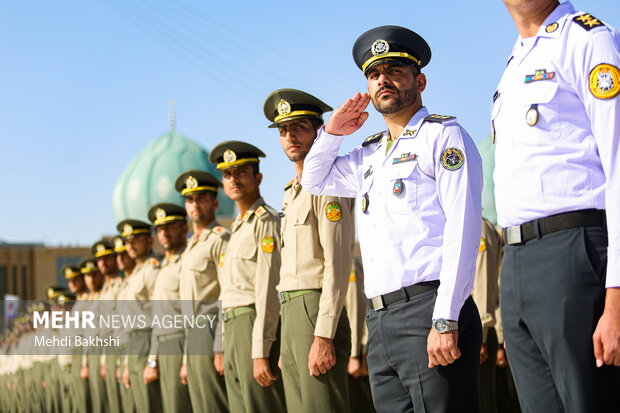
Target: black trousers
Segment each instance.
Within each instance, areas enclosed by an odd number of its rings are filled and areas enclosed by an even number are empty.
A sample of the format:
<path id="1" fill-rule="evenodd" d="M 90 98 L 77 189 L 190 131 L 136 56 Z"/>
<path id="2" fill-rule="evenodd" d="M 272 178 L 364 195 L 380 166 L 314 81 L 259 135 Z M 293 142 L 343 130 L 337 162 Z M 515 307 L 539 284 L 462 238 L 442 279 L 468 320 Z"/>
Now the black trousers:
<path id="1" fill-rule="evenodd" d="M 589 227 L 563 230 L 525 243 L 505 246 L 501 275 L 501 307 L 507 352 L 523 412 L 565 413 L 594 412 L 620 412 L 620 368 L 607 366 L 597 369 L 594 358 L 592 336 L 604 308 L 605 290 L 605 272 L 607 260 L 607 234 L 604 228 Z"/>
<path id="2" fill-rule="evenodd" d="M 373 401 L 377 412 L 396 413 L 414 412 L 423 413 L 461 412 L 466 413 L 479 412 L 479 365 L 482 330 L 478 311 L 471 296 L 466 300 L 459 317 L 459 330 L 458 345 L 462 356 L 450 365 L 428 368 L 427 339 L 431 328 L 433 310 L 437 294 L 436 289 L 414 296 L 410 301 L 394 304 L 380 311 L 369 310 L 367 321 L 369 333 L 368 350 L 368 361 Z"/>

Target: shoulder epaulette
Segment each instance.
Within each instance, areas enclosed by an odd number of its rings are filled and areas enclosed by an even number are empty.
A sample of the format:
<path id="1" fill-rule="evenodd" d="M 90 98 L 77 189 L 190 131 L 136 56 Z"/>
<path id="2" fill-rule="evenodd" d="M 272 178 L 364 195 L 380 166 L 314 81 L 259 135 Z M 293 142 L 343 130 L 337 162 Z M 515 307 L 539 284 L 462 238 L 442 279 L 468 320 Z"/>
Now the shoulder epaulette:
<path id="1" fill-rule="evenodd" d="M 363 141 L 362 146 L 364 147 L 369 145 L 373 143 L 379 142 L 382 139 L 384 132 L 379 132 L 379 133 L 372 135 L 368 137 Z"/>
<path id="2" fill-rule="evenodd" d="M 268 212 L 267 211 L 262 205 L 257 208 L 256 207 L 255 214 L 259 217 L 260 217 Z"/>
<path id="3" fill-rule="evenodd" d="M 284 188 L 285 191 L 292 187 L 293 184 L 295 180 L 295 178 L 294 178 L 286 184 Z"/>
<path id="4" fill-rule="evenodd" d="M 227 231 L 226 230 L 224 227 L 220 226 L 216 226 L 214 227 L 213 227 L 212 231 L 216 234 L 220 236 L 221 236 L 225 235 Z"/>
<path id="5" fill-rule="evenodd" d="M 572 20 L 580 26 L 587 31 L 593 30 L 593 28 L 605 26 L 602 22 L 588 13 L 587 13 L 574 17 Z"/>
<path id="6" fill-rule="evenodd" d="M 445 123 L 456 119 L 457 118 L 453 116 L 449 116 L 433 114 L 424 118 L 424 121 L 434 123 Z"/>
<path id="7" fill-rule="evenodd" d="M 152 256 L 149 260 L 149 263 L 155 268 L 159 268 L 160 264 L 160 262 L 157 258 L 153 257 Z"/>

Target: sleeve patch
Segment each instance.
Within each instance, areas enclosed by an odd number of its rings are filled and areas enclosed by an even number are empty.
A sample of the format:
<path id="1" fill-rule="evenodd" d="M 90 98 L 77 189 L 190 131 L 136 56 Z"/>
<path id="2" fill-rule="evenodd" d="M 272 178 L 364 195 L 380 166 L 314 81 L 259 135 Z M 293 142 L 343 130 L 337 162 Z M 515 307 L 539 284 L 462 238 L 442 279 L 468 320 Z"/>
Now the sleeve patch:
<path id="1" fill-rule="evenodd" d="M 596 27 L 605 26 L 601 21 L 594 17 L 590 14 L 586 13 L 579 16 L 574 17 L 573 20 L 575 22 L 580 26 L 587 31 L 589 31 Z"/>
<path id="2" fill-rule="evenodd" d="M 275 242 L 274 238 L 270 236 L 267 236 L 263 238 L 261 242 L 262 250 L 265 253 L 270 254 L 274 251 L 275 247 Z"/>
<path id="3" fill-rule="evenodd" d="M 599 99 L 610 99 L 616 97 L 620 91 L 620 70 L 616 67 L 610 64 L 599 64 L 590 72 L 589 79 L 589 87 L 593 96 Z"/>
<path id="4" fill-rule="evenodd" d="M 331 202 L 325 205 L 325 214 L 327 219 L 332 222 L 336 222 L 340 220 L 342 217 L 341 207 L 340 203 L 336 202 Z"/>
<path id="5" fill-rule="evenodd" d="M 487 243 L 485 239 L 483 238 L 481 238 L 480 241 L 479 249 L 479 253 L 486 251 L 487 247 Z"/>
<path id="6" fill-rule="evenodd" d="M 448 148 L 443 151 L 441 158 L 441 164 L 446 170 L 453 171 L 460 169 L 463 165 L 465 161 L 464 156 L 462 151 L 456 148 Z"/>

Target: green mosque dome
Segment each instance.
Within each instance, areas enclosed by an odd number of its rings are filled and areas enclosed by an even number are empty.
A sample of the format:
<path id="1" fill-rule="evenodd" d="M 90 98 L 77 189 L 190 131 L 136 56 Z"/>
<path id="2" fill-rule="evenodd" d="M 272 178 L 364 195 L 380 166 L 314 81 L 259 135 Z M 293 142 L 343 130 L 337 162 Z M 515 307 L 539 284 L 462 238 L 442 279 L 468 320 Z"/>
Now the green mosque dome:
<path id="1" fill-rule="evenodd" d="M 482 195 L 482 216 L 495 225 L 497 224 L 497 216 L 495 204 L 494 192 L 493 173 L 495 165 L 495 159 L 494 154 L 495 150 L 495 146 L 492 142 L 490 137 L 481 141 L 477 144 L 482 160 L 484 184 Z"/>
<path id="2" fill-rule="evenodd" d="M 160 202 L 168 202 L 183 206 L 183 198 L 174 188 L 176 177 L 182 172 L 192 169 L 197 169 L 207 171 L 221 180 L 221 174 L 208 160 L 209 154 L 203 147 L 185 136 L 173 130 L 161 136 L 146 147 L 133 159 L 121 175 L 115 186 L 113 194 L 113 211 L 117 222 L 126 219 L 137 219 L 148 222 L 147 213 L 151 206 Z M 216 214 L 221 217 L 234 217 L 234 203 L 224 195 L 221 188 L 218 197 L 220 203 Z"/>

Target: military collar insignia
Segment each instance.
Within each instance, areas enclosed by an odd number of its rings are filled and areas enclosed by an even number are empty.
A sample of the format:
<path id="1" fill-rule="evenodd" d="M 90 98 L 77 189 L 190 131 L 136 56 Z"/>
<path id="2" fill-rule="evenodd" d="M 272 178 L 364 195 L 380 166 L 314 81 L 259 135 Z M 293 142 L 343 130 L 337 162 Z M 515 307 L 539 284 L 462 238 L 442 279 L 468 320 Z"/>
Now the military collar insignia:
<path id="1" fill-rule="evenodd" d="M 382 56 L 388 53 L 389 51 L 389 43 L 386 41 L 382 39 L 378 39 L 373 43 L 371 47 L 371 51 L 374 56 Z"/>
<path id="2" fill-rule="evenodd" d="M 295 179 L 294 177 L 293 179 L 286 184 L 284 188 L 285 191 L 292 187 L 294 183 Z"/>
<path id="3" fill-rule="evenodd" d="M 229 149 L 227 149 L 223 154 L 223 158 L 224 162 L 229 163 L 229 164 L 234 162 L 237 160 L 237 156 L 235 152 L 233 150 Z"/>
<path id="4" fill-rule="evenodd" d="M 424 121 L 434 123 L 443 123 L 456 119 L 456 117 L 443 115 L 432 114 L 424 118 Z"/>
<path id="5" fill-rule="evenodd" d="M 529 83 L 537 81 L 546 80 L 550 80 L 554 78 L 555 76 L 555 72 L 547 72 L 546 69 L 538 69 L 540 70 L 536 70 L 534 74 L 526 75 L 525 78 L 524 83 Z"/>
<path id="6" fill-rule="evenodd" d="M 545 29 L 546 33 L 551 33 L 555 32 L 558 28 L 559 27 L 559 23 L 555 22 L 548 25 L 547 25 Z"/>
<path id="7" fill-rule="evenodd" d="M 186 180 L 186 188 L 188 189 L 192 189 L 197 187 L 198 186 L 198 182 L 196 178 L 190 175 Z"/>
<path id="8" fill-rule="evenodd" d="M 416 159 L 417 158 L 417 154 L 413 154 L 410 152 L 409 152 L 401 154 L 399 158 L 393 158 L 393 160 L 392 164 L 397 164 L 412 161 Z"/>
<path id="9" fill-rule="evenodd" d="M 605 26 L 601 21 L 591 15 L 591 14 L 586 13 L 575 17 L 572 20 L 580 26 L 587 31 L 589 31 L 596 27 Z"/>
<path id="10" fill-rule="evenodd" d="M 291 113 L 292 108 L 289 102 L 283 99 L 281 99 L 277 106 L 277 110 L 279 115 L 282 116 L 286 116 Z"/>
<path id="11" fill-rule="evenodd" d="M 411 136 L 415 136 L 417 130 L 413 129 L 414 130 L 407 128 L 402 134 L 403 137 Z"/>
<path id="12" fill-rule="evenodd" d="M 620 71 L 617 67 L 610 64 L 599 64 L 590 72 L 589 79 L 589 84 L 590 90 L 593 96 L 601 100 L 610 99 L 616 97 L 620 91 Z"/>
<path id="13" fill-rule="evenodd" d="M 373 143 L 380 142 L 385 132 L 381 132 L 370 136 L 366 138 L 362 144 L 362 147 L 365 147 Z"/>

